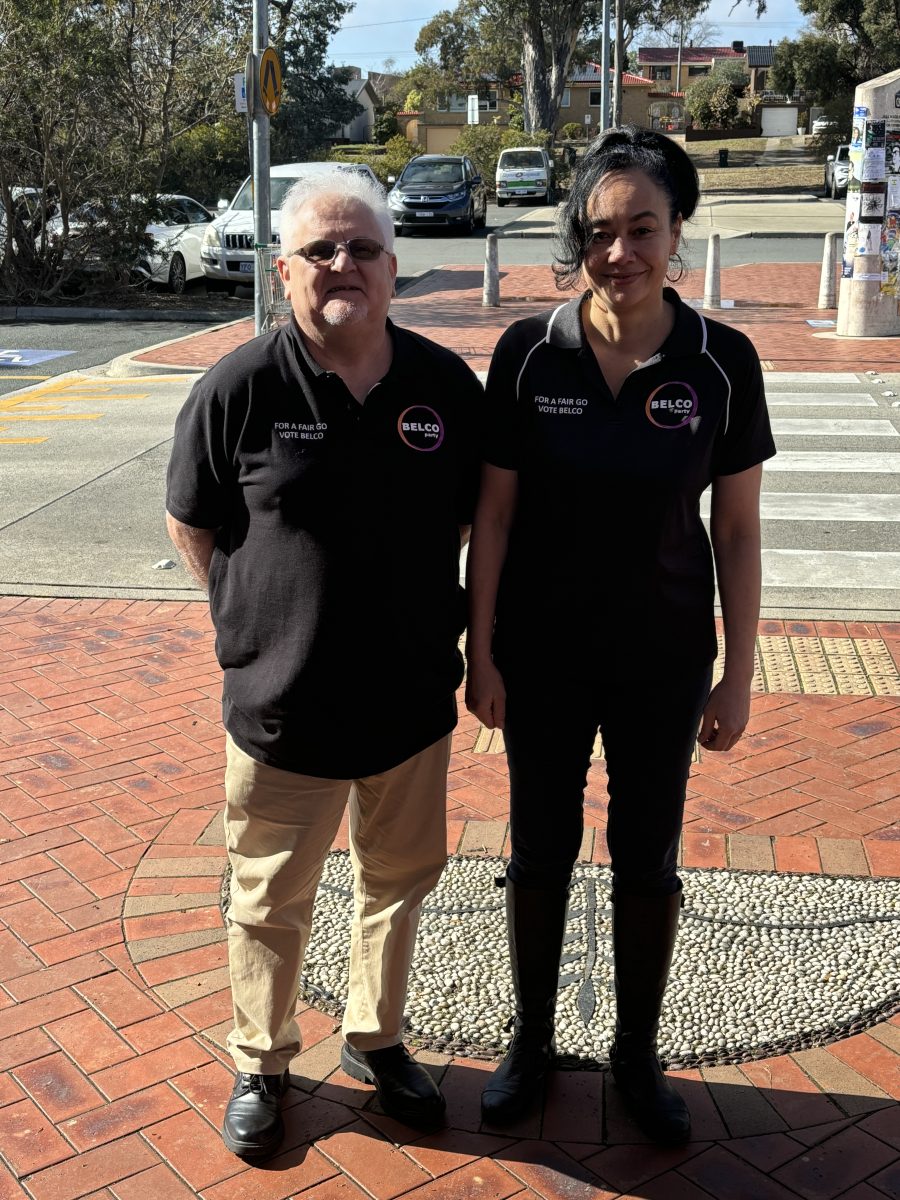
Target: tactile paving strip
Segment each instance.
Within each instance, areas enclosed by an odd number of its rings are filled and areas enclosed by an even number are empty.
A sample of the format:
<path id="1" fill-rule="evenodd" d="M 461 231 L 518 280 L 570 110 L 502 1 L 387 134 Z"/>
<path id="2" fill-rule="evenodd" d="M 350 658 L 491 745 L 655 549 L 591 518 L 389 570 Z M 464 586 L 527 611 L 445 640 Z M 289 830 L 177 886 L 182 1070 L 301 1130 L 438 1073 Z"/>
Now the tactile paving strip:
<path id="1" fill-rule="evenodd" d="M 882 639 L 777 636 L 763 635 L 757 638 L 756 662 L 752 687 L 755 692 L 817 695 L 870 696 L 900 694 L 900 675 L 888 648 Z M 473 752 L 484 754 L 498 754 L 504 751 L 503 732 L 482 727 L 477 736 Z M 721 678 L 723 665 L 723 638 L 719 636 L 719 652 L 714 673 L 714 682 Z M 603 758 L 602 741 L 598 733 L 592 755 L 593 760 Z"/>

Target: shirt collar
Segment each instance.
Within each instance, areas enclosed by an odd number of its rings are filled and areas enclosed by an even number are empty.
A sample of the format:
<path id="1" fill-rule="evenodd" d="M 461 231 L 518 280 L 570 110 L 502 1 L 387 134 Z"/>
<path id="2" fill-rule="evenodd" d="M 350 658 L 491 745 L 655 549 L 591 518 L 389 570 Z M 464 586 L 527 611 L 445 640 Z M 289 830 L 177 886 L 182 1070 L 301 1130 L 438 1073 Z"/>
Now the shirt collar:
<path id="1" fill-rule="evenodd" d="M 286 328 L 289 336 L 296 348 L 300 369 L 309 376 L 316 379 L 333 374 L 321 366 L 310 352 L 294 315 L 292 314 Z M 393 344 L 393 353 L 391 366 L 388 373 L 392 370 L 400 349 L 400 341 L 397 336 L 398 331 L 391 319 L 386 318 L 386 327 Z"/>
<path id="2" fill-rule="evenodd" d="M 675 307 L 675 321 L 672 329 L 657 353 L 666 357 L 680 357 L 701 353 L 705 343 L 704 319 L 694 310 L 683 302 L 675 289 L 667 287 L 663 289 L 663 298 Z M 550 318 L 546 340 L 551 344 L 566 349 L 581 350 L 585 348 L 584 333 L 580 316 L 581 304 L 588 292 L 583 293 L 557 308 Z"/>

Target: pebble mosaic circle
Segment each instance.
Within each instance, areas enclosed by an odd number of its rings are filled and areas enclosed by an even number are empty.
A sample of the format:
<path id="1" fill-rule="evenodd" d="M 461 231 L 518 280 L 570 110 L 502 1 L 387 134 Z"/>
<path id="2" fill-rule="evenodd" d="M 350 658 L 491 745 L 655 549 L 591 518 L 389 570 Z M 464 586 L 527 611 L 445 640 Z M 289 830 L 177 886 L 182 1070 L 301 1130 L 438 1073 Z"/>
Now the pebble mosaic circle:
<path id="1" fill-rule="evenodd" d="M 821 1045 L 860 1031 L 900 1010 L 900 880 L 682 869 L 685 903 L 659 1034 L 660 1057 L 671 1067 L 736 1063 Z M 503 891 L 494 884 L 506 866 L 500 858 L 452 857 L 436 890 L 425 900 L 409 987 L 406 1036 L 410 1043 L 447 1053 L 494 1059 L 503 1053 L 513 1002 L 506 938 Z M 615 1018 L 612 992 L 610 876 L 607 868 L 578 864 L 574 874 L 560 974 L 557 1026 L 558 1053 L 574 1068 L 604 1064 Z M 300 982 L 300 994 L 312 1005 L 340 1017 L 347 993 L 349 936 L 352 908 L 352 870 L 347 852 L 330 853 L 317 896 L 313 928 Z"/>

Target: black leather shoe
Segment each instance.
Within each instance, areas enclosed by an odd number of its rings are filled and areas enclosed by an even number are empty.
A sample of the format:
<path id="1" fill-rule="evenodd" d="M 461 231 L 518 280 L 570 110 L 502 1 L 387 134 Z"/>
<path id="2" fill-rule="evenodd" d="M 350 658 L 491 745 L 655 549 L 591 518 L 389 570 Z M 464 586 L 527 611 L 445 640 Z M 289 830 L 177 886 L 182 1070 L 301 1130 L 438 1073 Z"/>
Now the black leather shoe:
<path id="1" fill-rule="evenodd" d="M 481 1109 L 483 1121 L 500 1127 L 515 1121 L 534 1105 L 539 1098 L 547 1073 L 552 1067 L 555 1055 L 552 1023 L 535 1027 L 524 1026 L 516 1029 L 506 1055 L 498 1068 L 490 1077 L 482 1094 Z"/>
<path id="2" fill-rule="evenodd" d="M 617 1087 L 631 1115 L 644 1132 L 657 1144 L 674 1147 L 687 1143 L 691 1134 L 691 1120 L 687 1105 L 663 1073 L 655 1052 L 651 1047 L 627 1057 L 620 1057 L 621 1051 L 614 1042 L 611 1052 L 611 1069 Z"/>
<path id="3" fill-rule="evenodd" d="M 344 1042 L 341 1053 L 341 1066 L 347 1075 L 357 1080 L 374 1084 L 382 1108 L 386 1114 L 416 1128 L 431 1129 L 443 1124 L 446 1106 L 444 1098 L 427 1069 L 412 1059 L 404 1045 L 399 1044 L 373 1051 L 360 1051 Z"/>
<path id="4" fill-rule="evenodd" d="M 284 1136 L 284 1128 L 280 1110 L 281 1101 L 288 1084 L 288 1071 L 280 1075 L 238 1073 L 232 1094 L 226 1109 L 222 1131 L 223 1141 L 228 1150 L 242 1158 L 259 1159 L 271 1156 L 278 1148 Z"/>

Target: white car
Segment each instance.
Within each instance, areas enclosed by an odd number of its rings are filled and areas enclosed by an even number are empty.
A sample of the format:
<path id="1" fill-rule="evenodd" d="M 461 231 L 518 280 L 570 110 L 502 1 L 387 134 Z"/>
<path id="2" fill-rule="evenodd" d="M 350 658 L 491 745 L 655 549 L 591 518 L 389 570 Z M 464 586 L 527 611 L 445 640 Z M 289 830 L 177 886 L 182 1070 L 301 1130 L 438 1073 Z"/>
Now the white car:
<path id="1" fill-rule="evenodd" d="M 502 149 L 497 161 L 495 181 L 498 207 L 504 206 L 512 200 L 529 199 L 548 205 L 554 202 L 554 170 L 552 161 L 546 150 L 536 147 L 521 147 Z"/>
<path id="2" fill-rule="evenodd" d="M 160 215 L 146 226 L 146 232 L 152 240 L 152 246 L 144 258 L 135 265 L 134 271 L 139 276 L 164 285 L 175 294 L 181 294 L 189 281 L 203 276 L 200 253 L 203 235 L 213 219 L 212 214 L 202 205 L 190 197 L 172 194 L 161 194 L 156 198 L 160 206 Z M 83 204 L 72 212 L 69 219 L 69 236 L 74 240 L 78 238 L 79 230 L 92 221 L 99 220 L 92 204 Z M 51 237 L 60 237 L 63 230 L 61 217 L 55 216 L 46 224 Z M 88 256 L 83 264 L 86 271 L 97 271 L 101 265 Z"/>
<path id="3" fill-rule="evenodd" d="M 254 247 L 255 243 L 252 180 L 249 176 L 243 183 L 231 203 L 219 200 L 219 214 L 205 232 L 201 252 L 203 272 L 207 279 L 232 293 L 238 284 L 254 285 L 255 271 Z M 359 172 L 377 184 L 377 178 L 368 165 L 332 162 L 282 164 L 270 168 L 271 239 L 273 244 L 279 242 L 279 221 L 281 204 L 290 187 L 302 177 L 327 172 Z"/>

